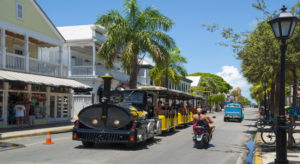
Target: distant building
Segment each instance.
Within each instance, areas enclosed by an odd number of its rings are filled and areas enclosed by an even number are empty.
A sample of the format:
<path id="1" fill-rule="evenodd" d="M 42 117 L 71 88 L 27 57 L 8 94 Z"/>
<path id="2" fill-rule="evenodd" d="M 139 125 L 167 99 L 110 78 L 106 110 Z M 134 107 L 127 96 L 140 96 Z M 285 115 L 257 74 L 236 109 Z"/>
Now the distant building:
<path id="1" fill-rule="evenodd" d="M 242 91 L 240 87 L 236 87 L 234 90 L 239 92 L 240 96 Z"/>
<path id="2" fill-rule="evenodd" d="M 140 69 L 138 75 L 138 85 L 145 85 L 143 86 L 150 85 L 156 85 L 150 79 L 149 73 L 151 68 L 154 68 L 152 67 L 156 65 L 155 64 L 151 59 L 144 57 L 144 58 L 141 62 Z M 168 88 L 171 89 L 177 90 L 185 92 L 188 92 L 188 88 L 189 90 L 191 88 L 191 84 L 193 81 L 189 79 L 184 77 L 185 78 L 182 78 L 179 85 L 174 85 L 170 80 L 169 83 Z"/>

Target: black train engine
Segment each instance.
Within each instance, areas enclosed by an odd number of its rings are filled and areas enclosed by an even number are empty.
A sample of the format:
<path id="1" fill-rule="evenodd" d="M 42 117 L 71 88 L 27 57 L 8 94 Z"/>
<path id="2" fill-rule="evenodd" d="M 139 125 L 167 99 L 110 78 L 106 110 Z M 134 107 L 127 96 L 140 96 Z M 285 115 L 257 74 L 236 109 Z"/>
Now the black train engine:
<path id="1" fill-rule="evenodd" d="M 81 110 L 78 116 L 78 120 L 74 122 L 73 135 L 73 140 L 77 140 L 82 141 L 83 146 L 87 147 L 91 147 L 95 144 L 108 143 L 125 143 L 130 145 L 134 145 L 138 143 L 152 138 L 156 135 L 161 134 L 161 121 L 156 118 L 150 118 L 148 112 L 144 109 L 137 109 L 135 105 L 128 103 L 123 102 L 115 103 L 111 100 L 110 94 L 111 94 L 110 88 L 112 76 L 103 76 L 104 81 L 104 85 L 103 96 L 100 103 L 89 106 Z M 142 102 L 145 104 L 147 102 Z"/>

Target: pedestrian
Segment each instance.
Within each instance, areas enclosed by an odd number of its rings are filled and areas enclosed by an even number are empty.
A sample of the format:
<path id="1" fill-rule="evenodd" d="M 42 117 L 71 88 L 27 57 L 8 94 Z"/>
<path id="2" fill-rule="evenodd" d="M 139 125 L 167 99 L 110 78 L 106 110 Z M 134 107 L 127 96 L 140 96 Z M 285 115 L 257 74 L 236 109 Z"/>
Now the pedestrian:
<path id="1" fill-rule="evenodd" d="M 25 118 L 25 113 L 26 109 L 24 105 L 23 106 L 21 101 L 20 101 L 18 102 L 17 103 L 17 104 L 14 108 L 16 114 L 17 124 L 18 128 L 20 126 L 22 127 L 23 126 L 24 116 Z"/>
<path id="2" fill-rule="evenodd" d="M 8 107 L 8 115 L 9 113 L 8 120 L 9 124 L 11 125 L 16 123 L 16 114 L 14 108 L 15 102 L 11 101 L 10 101 Z"/>
<path id="3" fill-rule="evenodd" d="M 32 126 L 33 126 L 35 118 L 35 114 L 34 107 L 31 103 L 30 101 L 30 103 L 29 114 L 28 112 L 29 116 L 29 125 Z"/>

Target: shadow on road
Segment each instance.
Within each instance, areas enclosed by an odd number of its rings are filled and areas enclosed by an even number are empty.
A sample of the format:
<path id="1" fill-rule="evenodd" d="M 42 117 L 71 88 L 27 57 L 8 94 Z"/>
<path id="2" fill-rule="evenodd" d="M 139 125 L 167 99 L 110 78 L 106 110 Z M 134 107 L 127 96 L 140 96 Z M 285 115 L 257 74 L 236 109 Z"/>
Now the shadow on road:
<path id="1" fill-rule="evenodd" d="M 208 149 L 216 146 L 212 145 L 214 144 L 209 144 L 207 147 L 201 148 L 196 147 L 195 143 L 193 147 L 193 148 L 198 149 Z"/>
<path id="2" fill-rule="evenodd" d="M 158 136 L 162 137 L 166 137 L 174 135 L 180 131 L 177 130 L 172 130 L 168 132 L 164 132 L 160 135 Z"/>
<path id="3" fill-rule="evenodd" d="M 246 118 L 243 120 L 248 121 L 257 121 L 257 118 L 251 119 L 246 119 Z"/>
<path id="4" fill-rule="evenodd" d="M 223 147 L 225 146 L 214 146 L 209 149 L 206 150 L 210 151 L 215 152 L 232 153 L 240 153 L 244 151 L 244 150 L 248 148 L 244 147 L 241 147 L 241 145 L 233 144 L 234 145 Z"/>
<path id="5" fill-rule="evenodd" d="M 189 128 L 190 124 L 185 124 L 187 125 L 180 125 L 175 128 L 177 129 L 184 129 Z"/>
<path id="6" fill-rule="evenodd" d="M 97 144 L 90 148 L 87 148 L 82 145 L 77 146 L 74 148 L 79 149 L 99 149 L 112 150 L 129 151 L 137 151 L 147 149 L 149 149 L 149 147 L 158 143 L 161 142 L 161 139 L 157 138 L 153 138 L 155 139 L 145 141 L 145 142 L 140 143 L 134 146 L 129 146 L 125 144 Z"/>

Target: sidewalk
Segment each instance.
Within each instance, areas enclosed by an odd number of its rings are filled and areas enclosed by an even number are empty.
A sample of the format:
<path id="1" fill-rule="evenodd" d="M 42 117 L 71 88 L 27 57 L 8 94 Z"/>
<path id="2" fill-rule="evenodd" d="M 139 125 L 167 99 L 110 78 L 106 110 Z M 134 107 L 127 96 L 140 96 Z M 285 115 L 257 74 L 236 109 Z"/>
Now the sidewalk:
<path id="1" fill-rule="evenodd" d="M 276 157 L 276 148 L 275 144 L 273 145 L 268 145 L 264 143 L 261 139 L 261 133 L 258 131 L 256 135 L 255 147 L 256 147 L 254 152 L 253 159 L 253 163 L 256 164 L 269 164 L 274 163 L 274 161 Z M 290 164 L 300 164 L 300 121 L 297 121 L 296 123 L 297 125 L 294 131 L 293 137 L 294 136 L 296 143 L 294 146 L 293 150 L 287 149 L 287 157 L 289 161 Z"/>
<path id="2" fill-rule="evenodd" d="M 2 139 L 3 140 L 13 138 L 24 137 L 28 136 L 41 135 L 47 134 L 47 132 L 55 133 L 66 132 L 71 131 L 73 127 L 74 122 L 66 122 L 64 123 L 59 123 L 43 125 L 39 125 L 31 127 L 15 128 L 4 129 L 0 129 L 0 143 Z"/>

